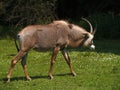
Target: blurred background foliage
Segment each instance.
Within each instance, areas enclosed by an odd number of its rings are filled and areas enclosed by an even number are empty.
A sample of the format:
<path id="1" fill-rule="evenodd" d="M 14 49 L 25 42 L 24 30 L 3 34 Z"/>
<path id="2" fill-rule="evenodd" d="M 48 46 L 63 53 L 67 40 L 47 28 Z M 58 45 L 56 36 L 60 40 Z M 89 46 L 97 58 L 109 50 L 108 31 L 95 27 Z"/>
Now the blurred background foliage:
<path id="1" fill-rule="evenodd" d="M 46 24 L 51 22 L 54 20 L 61 19 L 70 21 L 71 23 L 75 23 L 79 25 L 86 26 L 81 20 L 81 17 L 85 17 L 86 18 L 92 22 L 92 23 L 94 27 L 97 22 L 97 28 L 96 39 L 120 39 L 120 11 L 119 4 L 120 6 L 119 0 L 98 0 L 94 1 L 90 0 L 0 0 L 0 38 L 7 37 L 9 38 L 10 37 L 15 35 L 19 30 L 27 25 L 36 24 Z M 89 29 L 89 27 L 85 27 L 88 29 Z"/>

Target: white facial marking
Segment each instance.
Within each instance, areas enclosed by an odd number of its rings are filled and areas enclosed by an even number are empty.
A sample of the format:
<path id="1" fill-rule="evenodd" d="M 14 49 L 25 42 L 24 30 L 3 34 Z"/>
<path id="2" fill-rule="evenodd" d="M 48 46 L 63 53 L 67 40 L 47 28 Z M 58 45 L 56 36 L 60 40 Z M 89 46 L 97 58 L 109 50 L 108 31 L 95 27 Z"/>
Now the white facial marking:
<path id="1" fill-rule="evenodd" d="M 96 49 L 95 48 L 95 45 L 91 45 L 90 48 L 92 50 Z"/>
<path id="2" fill-rule="evenodd" d="M 93 35 L 89 34 L 89 40 L 92 40 L 93 39 Z"/>

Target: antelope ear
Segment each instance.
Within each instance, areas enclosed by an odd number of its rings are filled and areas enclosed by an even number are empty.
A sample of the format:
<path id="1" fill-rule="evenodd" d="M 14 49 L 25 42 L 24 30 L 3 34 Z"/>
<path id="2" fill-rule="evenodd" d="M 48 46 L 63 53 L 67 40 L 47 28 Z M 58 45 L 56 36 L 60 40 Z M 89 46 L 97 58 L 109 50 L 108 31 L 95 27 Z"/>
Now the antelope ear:
<path id="1" fill-rule="evenodd" d="M 73 25 L 72 24 L 68 24 L 68 26 L 71 30 L 73 27 Z"/>

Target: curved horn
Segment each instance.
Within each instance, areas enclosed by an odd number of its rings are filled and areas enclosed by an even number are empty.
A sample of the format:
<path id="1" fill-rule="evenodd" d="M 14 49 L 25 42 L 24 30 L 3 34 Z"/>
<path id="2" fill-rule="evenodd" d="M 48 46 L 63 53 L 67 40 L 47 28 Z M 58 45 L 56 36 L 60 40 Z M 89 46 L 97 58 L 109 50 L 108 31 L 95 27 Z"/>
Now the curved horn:
<path id="1" fill-rule="evenodd" d="M 90 28 L 90 32 L 92 35 L 93 31 L 93 28 L 91 24 L 87 19 L 83 18 L 81 19 L 85 21 L 89 24 Z"/>
<path id="2" fill-rule="evenodd" d="M 95 26 L 94 30 L 92 34 L 94 35 L 96 33 L 97 29 L 97 24 L 96 20 L 94 20 L 95 24 Z"/>
<path id="3" fill-rule="evenodd" d="M 93 36 L 96 32 L 97 30 L 97 22 L 93 32 L 92 31 Z"/>

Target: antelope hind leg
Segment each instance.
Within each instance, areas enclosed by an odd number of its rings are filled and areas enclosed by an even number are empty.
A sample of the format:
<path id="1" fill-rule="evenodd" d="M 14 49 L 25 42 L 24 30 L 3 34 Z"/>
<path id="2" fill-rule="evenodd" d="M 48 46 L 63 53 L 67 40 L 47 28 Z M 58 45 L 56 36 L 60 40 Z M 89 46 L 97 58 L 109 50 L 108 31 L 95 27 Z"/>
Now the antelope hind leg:
<path id="1" fill-rule="evenodd" d="M 19 60 L 27 53 L 23 51 L 19 51 L 19 53 L 12 59 L 10 67 L 8 71 L 7 80 L 7 82 L 10 82 L 10 78 L 14 67 Z"/>

